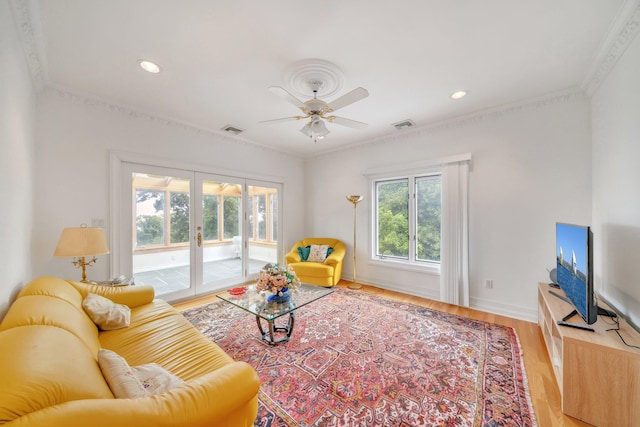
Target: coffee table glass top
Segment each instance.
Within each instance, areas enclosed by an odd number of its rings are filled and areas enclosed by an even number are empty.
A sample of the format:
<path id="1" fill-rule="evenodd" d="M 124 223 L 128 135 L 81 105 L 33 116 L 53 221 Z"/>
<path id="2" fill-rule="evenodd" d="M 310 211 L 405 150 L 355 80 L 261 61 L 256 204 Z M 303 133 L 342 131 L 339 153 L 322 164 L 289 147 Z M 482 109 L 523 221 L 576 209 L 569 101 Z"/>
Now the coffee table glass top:
<path id="1" fill-rule="evenodd" d="M 301 307 L 327 295 L 333 292 L 334 290 L 313 285 L 303 283 L 294 289 L 289 290 L 290 300 L 283 303 L 267 302 L 268 293 L 256 291 L 255 284 L 246 286 L 246 291 L 240 295 L 233 295 L 226 291 L 216 296 L 265 320 L 270 321 L 286 314 L 288 314 Z"/>

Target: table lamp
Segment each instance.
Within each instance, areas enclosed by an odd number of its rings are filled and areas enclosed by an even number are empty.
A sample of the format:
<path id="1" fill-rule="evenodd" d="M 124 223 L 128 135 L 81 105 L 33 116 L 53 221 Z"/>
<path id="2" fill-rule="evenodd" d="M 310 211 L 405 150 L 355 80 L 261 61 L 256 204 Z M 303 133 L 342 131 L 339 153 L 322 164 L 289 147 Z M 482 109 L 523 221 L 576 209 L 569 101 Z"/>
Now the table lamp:
<path id="1" fill-rule="evenodd" d="M 86 267 L 94 264 L 97 260 L 95 255 L 108 254 L 109 250 L 102 228 L 82 226 L 80 227 L 74 227 L 64 228 L 61 235 L 54 253 L 55 257 L 73 257 L 78 258 L 72 262 L 77 267 L 82 268 L 82 282 L 87 283 L 93 283 L 87 280 L 86 271 Z M 85 257 L 93 256 L 91 260 L 85 262 Z"/>

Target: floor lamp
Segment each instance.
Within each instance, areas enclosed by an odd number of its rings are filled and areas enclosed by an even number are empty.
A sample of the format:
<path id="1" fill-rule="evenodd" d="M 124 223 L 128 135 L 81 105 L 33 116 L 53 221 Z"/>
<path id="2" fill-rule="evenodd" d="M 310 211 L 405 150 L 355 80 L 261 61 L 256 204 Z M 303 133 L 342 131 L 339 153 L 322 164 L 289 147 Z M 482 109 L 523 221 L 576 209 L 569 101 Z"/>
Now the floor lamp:
<path id="1" fill-rule="evenodd" d="M 354 209 L 354 228 L 353 226 L 354 231 L 353 250 L 353 282 L 347 286 L 351 289 L 360 289 L 361 285 L 356 282 L 356 209 L 357 203 L 361 201 L 363 197 L 359 195 L 346 195 L 347 200 L 353 203 Z"/>

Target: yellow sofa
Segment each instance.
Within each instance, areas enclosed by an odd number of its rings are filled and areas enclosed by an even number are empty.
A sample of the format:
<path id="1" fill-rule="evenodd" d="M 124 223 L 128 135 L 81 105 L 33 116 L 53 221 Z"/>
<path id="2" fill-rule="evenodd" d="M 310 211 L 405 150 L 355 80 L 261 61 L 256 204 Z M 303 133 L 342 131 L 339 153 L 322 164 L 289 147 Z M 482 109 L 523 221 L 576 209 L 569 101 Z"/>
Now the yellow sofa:
<path id="1" fill-rule="evenodd" d="M 104 427 L 123 426 L 203 426 L 230 427 L 253 426 L 258 408 L 259 379 L 253 368 L 244 362 L 236 362 L 189 323 L 182 315 L 166 302 L 155 298 L 151 286 L 104 287 L 43 276 L 26 285 L 8 311 L 0 326 L 0 423 L 9 426 L 69 427 L 78 426 Z M 131 399 L 115 399 L 97 363 L 97 353 L 101 347 L 121 354 L 132 367 L 155 362 L 187 383 L 160 394 Z M 131 326 L 113 331 L 100 331 L 82 308 L 82 302 L 87 293 L 94 293 L 131 308 Z"/>
<path id="2" fill-rule="evenodd" d="M 306 238 L 299 241 L 294 244 L 291 250 L 286 254 L 285 259 L 286 263 L 291 266 L 302 282 L 325 287 L 329 287 L 337 285 L 341 278 L 343 262 L 344 257 L 346 253 L 346 246 L 342 241 L 331 238 L 319 238 Z M 297 247 L 305 247 L 309 245 L 327 245 L 334 250 L 322 263 L 318 262 L 302 261 Z"/>

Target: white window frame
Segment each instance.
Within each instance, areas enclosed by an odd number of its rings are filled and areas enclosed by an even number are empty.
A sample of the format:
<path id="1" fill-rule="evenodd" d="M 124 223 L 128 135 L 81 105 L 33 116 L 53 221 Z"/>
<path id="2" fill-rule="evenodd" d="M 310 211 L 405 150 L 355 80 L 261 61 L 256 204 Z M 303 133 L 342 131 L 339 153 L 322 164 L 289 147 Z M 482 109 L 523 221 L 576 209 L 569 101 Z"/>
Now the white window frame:
<path id="1" fill-rule="evenodd" d="M 372 226 L 371 230 L 373 235 L 373 250 L 371 256 L 373 260 L 385 262 L 392 261 L 439 270 L 440 261 L 426 260 L 422 260 L 418 259 L 417 247 L 418 231 L 418 206 L 416 182 L 419 178 L 438 176 L 440 179 L 440 185 L 442 188 L 442 174 L 438 171 L 432 171 L 413 175 L 401 176 L 393 178 L 381 178 L 372 180 L 372 188 L 373 194 L 371 198 L 373 202 L 373 208 L 371 212 L 373 216 Z M 378 202 L 378 185 L 381 183 L 406 180 L 407 184 L 408 197 L 407 201 L 408 209 L 408 249 L 407 258 L 381 255 L 378 246 L 379 241 L 378 218 L 379 209 Z"/>
<path id="2" fill-rule="evenodd" d="M 376 182 L 388 180 L 409 178 L 410 203 L 409 214 L 409 235 L 414 236 L 416 231 L 414 190 L 412 178 L 438 174 L 442 175 L 443 167 L 451 163 L 466 162 L 471 162 L 471 153 L 458 155 L 380 168 L 371 169 L 363 171 L 363 175 L 368 178 L 370 191 L 370 205 L 369 228 L 370 232 L 369 247 L 369 265 L 412 271 L 436 275 L 440 275 L 443 257 L 442 252 L 443 243 L 441 239 L 441 262 L 417 261 L 411 261 L 415 256 L 415 244 L 409 245 L 409 260 L 379 257 L 376 253 L 377 249 L 377 205 Z M 441 209 L 441 225 L 447 211 L 444 201 L 447 184 L 442 177 L 441 182 L 441 191 L 443 202 Z"/>
<path id="3" fill-rule="evenodd" d="M 430 261 L 418 260 L 416 247 L 417 231 L 416 179 L 427 176 L 441 175 L 439 168 L 428 167 L 418 173 L 406 174 L 395 176 L 391 176 L 372 177 L 370 181 L 372 193 L 370 199 L 372 204 L 371 211 L 371 239 L 370 262 L 373 264 L 392 266 L 395 268 L 399 268 L 436 274 L 440 273 L 440 261 Z M 408 186 L 408 255 L 407 259 L 390 256 L 378 255 L 378 206 L 377 183 L 395 180 L 407 180 Z"/>

